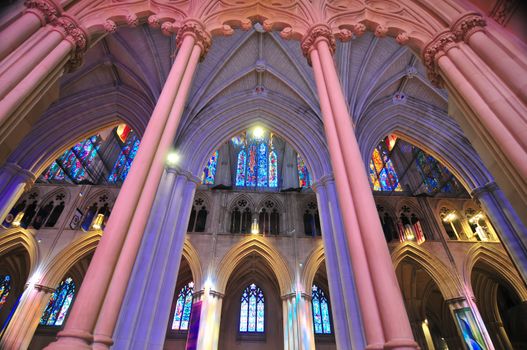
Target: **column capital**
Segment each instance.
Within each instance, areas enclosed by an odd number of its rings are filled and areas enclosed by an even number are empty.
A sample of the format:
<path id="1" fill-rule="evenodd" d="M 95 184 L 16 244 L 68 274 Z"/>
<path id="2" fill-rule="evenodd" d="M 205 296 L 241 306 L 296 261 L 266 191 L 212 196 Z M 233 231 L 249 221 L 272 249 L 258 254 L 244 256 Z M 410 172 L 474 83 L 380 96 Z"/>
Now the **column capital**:
<path id="1" fill-rule="evenodd" d="M 201 183 L 202 179 L 198 177 L 191 173 L 190 171 L 182 169 L 176 165 L 172 165 L 174 166 L 168 166 L 166 167 L 166 171 L 170 173 L 174 173 L 177 176 L 181 176 L 185 177 L 187 181 L 192 182 L 197 186 Z"/>
<path id="2" fill-rule="evenodd" d="M 467 42 L 471 35 L 479 31 L 485 31 L 486 21 L 479 13 L 473 12 L 468 13 L 464 14 L 457 20 L 452 24 L 451 29 L 454 34 L 455 34 L 457 41 L 462 41 Z"/>
<path id="3" fill-rule="evenodd" d="M 470 192 L 471 197 L 478 199 L 484 194 L 489 193 L 491 193 L 499 189 L 498 185 L 494 182 L 489 182 L 489 183 L 474 189 Z"/>
<path id="4" fill-rule="evenodd" d="M 311 65 L 309 52 L 310 53 L 317 41 L 322 40 L 326 40 L 330 48 L 332 54 L 334 54 L 336 49 L 336 41 L 335 36 L 332 32 L 330 27 L 326 24 L 316 24 L 311 27 L 303 38 L 301 42 L 301 48 L 304 56 L 308 59 L 308 63 Z"/>
<path id="5" fill-rule="evenodd" d="M 52 25 L 64 35 L 66 39 L 70 41 L 74 46 L 74 51 L 67 65 L 68 70 L 72 71 L 80 67 L 83 61 L 83 56 L 87 49 L 88 45 L 88 36 L 78 23 L 74 17 L 64 14 L 51 23 Z"/>
<path id="6" fill-rule="evenodd" d="M 178 49 L 181 46 L 183 38 L 187 35 L 192 35 L 196 41 L 196 45 L 200 46 L 202 50 L 201 51 L 200 60 L 202 61 L 206 55 L 211 45 L 212 41 L 210 33 L 207 30 L 204 24 L 199 20 L 190 18 L 185 20 L 177 32 L 177 45 Z"/>
<path id="7" fill-rule="evenodd" d="M 27 0 L 23 3 L 26 7 L 25 13 L 34 13 L 40 20 L 42 25 L 56 21 L 58 17 L 60 17 L 62 10 L 58 4 L 51 0 Z"/>
<path id="8" fill-rule="evenodd" d="M 318 192 L 318 190 L 319 188 L 327 186 L 327 185 L 335 182 L 333 174 L 326 174 L 321 177 L 314 183 L 311 186 L 314 192 Z"/>
<path id="9" fill-rule="evenodd" d="M 36 180 L 36 178 L 35 174 L 28 170 L 23 168 L 19 165 L 15 163 L 5 163 L 0 169 L 5 171 L 11 174 L 11 176 L 18 176 L 22 178 L 25 184 L 25 190 L 28 191 L 33 185 Z"/>
<path id="10" fill-rule="evenodd" d="M 455 45 L 457 41 L 456 35 L 450 30 L 445 30 L 437 35 L 434 39 L 427 44 L 424 49 L 422 55 L 424 64 L 427 70 L 427 74 L 432 83 L 437 86 L 441 86 L 442 80 L 437 69 L 437 60 L 446 53 L 447 50 Z"/>

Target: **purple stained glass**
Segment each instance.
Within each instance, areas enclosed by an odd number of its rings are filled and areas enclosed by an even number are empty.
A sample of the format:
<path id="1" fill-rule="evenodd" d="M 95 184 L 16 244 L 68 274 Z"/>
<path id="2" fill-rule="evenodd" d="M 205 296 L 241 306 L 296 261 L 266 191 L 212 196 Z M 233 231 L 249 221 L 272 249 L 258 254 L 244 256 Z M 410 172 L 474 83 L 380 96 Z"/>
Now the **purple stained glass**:
<path id="1" fill-rule="evenodd" d="M 278 164 L 277 155 L 276 153 L 273 149 L 269 154 L 269 187 L 277 187 L 278 185 Z"/>
<path id="2" fill-rule="evenodd" d="M 65 319 L 74 297 L 75 293 L 75 284 L 72 279 L 69 277 L 61 282 L 51 297 L 39 323 L 42 325 L 53 326 L 61 326 Z"/>
<path id="3" fill-rule="evenodd" d="M 245 186 L 246 165 L 246 153 L 245 149 L 241 149 L 238 155 L 237 169 L 236 178 L 236 186 Z"/>
<path id="4" fill-rule="evenodd" d="M 252 284 L 246 288 L 242 294 L 240 312 L 240 323 L 239 328 L 240 332 L 263 333 L 265 326 L 265 311 L 264 296 L 262 291 L 254 284 Z"/>
<path id="5" fill-rule="evenodd" d="M 267 146 L 264 142 L 260 143 L 260 144 L 258 148 L 258 170 L 257 179 L 258 177 L 257 186 L 260 187 L 267 187 L 268 183 L 268 168 L 267 164 L 268 159 L 267 152 Z"/>
<path id="6" fill-rule="evenodd" d="M 9 275 L 0 275 L 0 310 L 5 303 L 9 294 L 11 286 L 11 276 Z"/>
<path id="7" fill-rule="evenodd" d="M 140 145 L 140 141 L 137 137 L 133 131 L 131 131 L 126 140 L 126 143 L 122 147 L 121 151 L 108 177 L 108 182 L 112 183 L 116 183 L 123 182 L 126 178 Z"/>
<path id="8" fill-rule="evenodd" d="M 203 171 L 202 176 L 202 183 L 205 184 L 214 184 L 216 171 L 218 154 L 218 151 L 216 150 L 208 161 L 206 166 Z"/>
<path id="9" fill-rule="evenodd" d="M 308 187 L 311 185 L 310 180 L 310 178 L 308 170 L 304 160 L 297 153 L 297 167 L 299 179 L 299 187 Z"/>
<path id="10" fill-rule="evenodd" d="M 178 294 L 177 300 L 172 323 L 171 328 L 173 330 L 188 330 L 192 308 L 193 290 L 194 285 L 193 282 L 190 282 L 181 289 Z"/>

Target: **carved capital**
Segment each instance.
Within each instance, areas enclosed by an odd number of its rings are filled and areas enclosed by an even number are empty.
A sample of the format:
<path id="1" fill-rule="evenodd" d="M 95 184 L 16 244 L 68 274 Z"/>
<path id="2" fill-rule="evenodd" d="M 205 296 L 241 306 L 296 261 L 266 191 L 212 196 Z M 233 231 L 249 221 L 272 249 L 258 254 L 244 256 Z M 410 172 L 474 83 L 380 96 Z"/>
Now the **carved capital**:
<path id="1" fill-rule="evenodd" d="M 107 19 L 104 24 L 104 28 L 107 33 L 113 33 L 117 30 L 117 26 L 115 22 L 113 20 Z"/>
<path id="2" fill-rule="evenodd" d="M 437 70 L 436 62 L 439 57 L 444 54 L 447 49 L 452 46 L 456 44 L 456 36 L 450 31 L 446 31 L 441 33 L 426 46 L 423 51 L 423 61 L 428 73 L 428 77 L 434 85 L 440 86 L 442 82 L 441 83 L 441 78 Z"/>
<path id="3" fill-rule="evenodd" d="M 467 42 L 471 35 L 476 32 L 485 30 L 486 23 L 485 19 L 478 14 L 474 13 L 470 13 L 463 16 L 455 22 L 452 26 L 452 31 L 456 37 L 457 41 L 462 41 Z"/>
<path id="4" fill-rule="evenodd" d="M 161 24 L 159 17 L 156 15 L 152 15 L 147 18 L 148 25 L 152 28 L 158 28 L 162 25 Z"/>
<path id="5" fill-rule="evenodd" d="M 80 27 L 72 17 L 66 16 L 62 16 L 53 23 L 55 27 L 59 28 L 65 35 L 69 39 L 75 44 L 76 50 L 84 52 L 87 48 L 87 34 Z"/>
<path id="6" fill-rule="evenodd" d="M 319 40 L 325 40 L 327 41 L 331 51 L 333 55 L 336 49 L 336 42 L 335 37 L 330 29 L 327 25 L 323 24 L 312 26 L 302 40 L 301 44 L 301 48 L 304 55 L 308 60 L 308 63 L 311 64 L 309 54 L 313 47 L 315 43 Z"/>
<path id="7" fill-rule="evenodd" d="M 201 60 L 203 60 L 211 45 L 211 36 L 200 21 L 191 19 L 185 21 L 179 29 L 177 33 L 177 45 L 179 49 L 183 39 L 186 35 L 190 35 L 195 36 L 196 44 L 201 46 L 202 50 L 201 55 Z"/>
<path id="8" fill-rule="evenodd" d="M 26 0 L 24 3 L 27 9 L 26 12 L 31 12 L 39 16 L 43 25 L 47 23 L 51 23 L 57 20 L 61 13 L 61 9 L 51 0 Z"/>

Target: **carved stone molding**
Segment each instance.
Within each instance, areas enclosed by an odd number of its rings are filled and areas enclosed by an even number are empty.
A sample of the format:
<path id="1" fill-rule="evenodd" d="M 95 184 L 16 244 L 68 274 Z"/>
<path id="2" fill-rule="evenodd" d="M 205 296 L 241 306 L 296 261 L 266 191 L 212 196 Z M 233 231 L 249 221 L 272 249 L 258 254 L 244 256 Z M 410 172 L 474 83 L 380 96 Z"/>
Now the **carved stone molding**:
<path id="1" fill-rule="evenodd" d="M 55 27 L 59 28 L 62 30 L 66 37 L 70 39 L 75 45 L 77 51 L 85 51 L 87 48 L 87 36 L 85 32 L 80 28 L 74 19 L 68 16 L 62 16 L 53 23 Z"/>
<path id="2" fill-rule="evenodd" d="M 311 64 L 309 54 L 317 40 L 321 38 L 327 41 L 332 54 L 334 54 L 336 47 L 336 40 L 331 30 L 327 25 L 323 24 L 319 24 L 310 28 L 306 35 L 304 37 L 301 42 L 301 48 L 304 55 L 308 60 L 308 63 Z"/>
<path id="3" fill-rule="evenodd" d="M 177 47 L 179 48 L 185 35 L 193 35 L 196 39 L 196 44 L 201 46 L 202 50 L 200 59 L 203 60 L 207 53 L 211 45 L 211 36 L 200 21 L 191 19 L 185 21 L 179 29 L 177 33 Z"/>
<path id="4" fill-rule="evenodd" d="M 27 9 L 26 12 L 31 12 L 38 16 L 41 19 L 42 25 L 56 21 L 61 14 L 61 10 L 53 1 L 49 0 L 26 0 L 24 3 Z"/>
<path id="5" fill-rule="evenodd" d="M 443 55 L 448 48 L 456 43 L 456 38 L 455 34 L 450 31 L 446 31 L 441 33 L 426 46 L 423 51 L 423 62 L 427 70 L 428 77 L 434 85 L 439 86 L 442 84 L 441 78 L 437 70 L 436 63 L 437 59 L 442 55 Z"/>
<path id="6" fill-rule="evenodd" d="M 487 25 L 485 19 L 478 14 L 470 13 L 462 17 L 455 22 L 452 27 L 452 31 L 455 35 L 458 41 L 463 41 L 468 42 L 469 37 L 474 33 L 480 31 L 484 31 L 484 27 Z"/>

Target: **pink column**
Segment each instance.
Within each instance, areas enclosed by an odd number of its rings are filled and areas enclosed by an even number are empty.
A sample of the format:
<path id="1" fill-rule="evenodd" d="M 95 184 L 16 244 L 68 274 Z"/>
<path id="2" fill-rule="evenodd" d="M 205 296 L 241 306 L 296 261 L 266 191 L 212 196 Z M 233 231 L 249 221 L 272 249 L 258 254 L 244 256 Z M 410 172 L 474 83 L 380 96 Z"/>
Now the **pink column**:
<path id="1" fill-rule="evenodd" d="M 356 285 L 366 337 L 367 349 L 382 349 L 385 341 L 379 312 L 371 279 L 371 272 L 368 265 L 352 199 L 349 184 L 346 180 L 347 176 L 341 147 L 339 143 L 336 127 L 327 92 L 327 88 L 324 78 L 319 55 L 316 49 L 312 49 L 310 55 L 315 76 L 320 103 L 332 165 L 339 194 L 338 199 L 343 214 L 342 218 L 346 230 L 348 246 L 353 263 L 352 267 L 356 281 Z"/>
<path id="2" fill-rule="evenodd" d="M 45 24 L 44 18 L 34 11 L 31 10 L 26 12 L 19 18 L 0 33 L 2 40 L 0 40 L 0 61 L 7 56 L 13 51 L 23 42 L 41 27 Z"/>
<path id="3" fill-rule="evenodd" d="M 195 37 L 185 35 L 178 53 L 144 134 L 137 154 L 115 204 L 104 233 L 92 260 L 75 301 L 65 327 L 58 335 L 58 340 L 50 345 L 45 349 L 91 349 L 92 334 L 122 247 L 146 181 L 147 176 L 150 170 L 177 94 L 185 71 L 194 47 Z"/>
<path id="4" fill-rule="evenodd" d="M 414 339 L 387 245 L 385 240 L 363 161 L 353 128 L 346 101 L 343 94 L 329 45 L 329 41 L 324 37 L 319 37 L 315 43 L 316 48 L 320 56 L 322 72 L 334 119 L 337 134 L 336 136 L 341 149 L 345 168 L 341 171 L 336 171 L 335 178 L 338 185 L 340 179 L 348 182 L 364 246 L 377 303 L 379 308 L 386 341 L 384 349 L 416 349 L 418 346 Z M 344 206 L 345 218 L 349 213 Z"/>
<path id="5" fill-rule="evenodd" d="M 135 213 L 116 267 L 95 329 L 93 349 L 107 349 L 113 344 L 112 337 L 132 270 L 143 236 L 144 231 L 164 169 L 166 157 L 172 145 L 182 115 L 193 78 L 202 50 L 201 45 L 195 44 L 177 95 L 166 125 L 151 168 L 144 187 Z M 184 40 L 196 40 L 192 33 L 188 32 L 184 34 L 189 38 Z"/>

